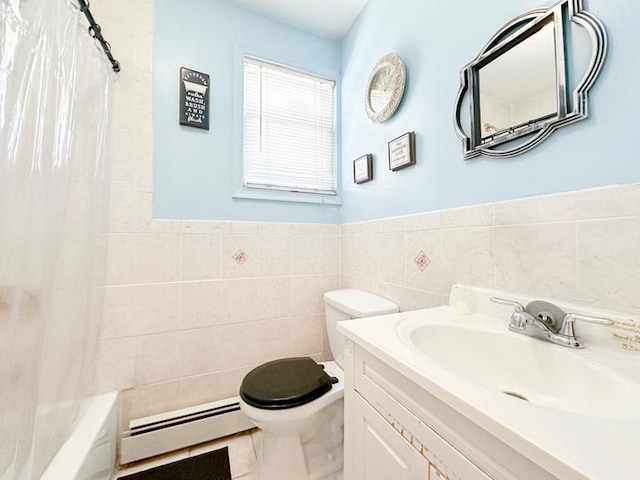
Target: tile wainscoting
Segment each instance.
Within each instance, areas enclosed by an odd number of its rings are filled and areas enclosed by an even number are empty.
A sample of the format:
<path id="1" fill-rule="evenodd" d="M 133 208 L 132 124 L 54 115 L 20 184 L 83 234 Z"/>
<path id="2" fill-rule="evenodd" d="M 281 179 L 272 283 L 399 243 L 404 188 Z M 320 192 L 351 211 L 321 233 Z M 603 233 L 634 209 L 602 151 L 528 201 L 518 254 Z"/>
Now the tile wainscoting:
<path id="1" fill-rule="evenodd" d="M 366 222 L 343 224 L 341 228 L 342 265 L 341 286 L 360 288 L 388 297 L 406 310 L 443 305 L 448 301 L 448 292 L 453 284 L 462 283 L 559 299 L 633 313 L 640 309 L 640 215 L 640 183 L 615 186 L 535 197 Z"/>
<path id="2" fill-rule="evenodd" d="M 344 225 L 214 222 L 149 221 L 146 233 L 112 233 L 99 376 L 103 389 L 116 388 L 129 392 L 127 411 L 133 416 L 147 415 L 234 395 L 245 372 L 261 362 L 289 355 L 310 355 L 320 360 L 330 356 L 322 310 L 322 293 L 337 287 L 353 287 L 377 293 L 398 303 L 403 311 L 445 305 L 452 284 L 464 283 L 513 292 L 526 293 L 633 313 L 640 307 L 640 217 L 640 184 L 629 184 Z"/>
<path id="3" fill-rule="evenodd" d="M 110 234 L 107 282 L 98 377 L 100 390 L 125 389 L 127 419 L 149 415 L 237 395 L 240 381 L 248 370 L 266 361 L 287 356 L 311 356 L 319 361 L 330 358 L 322 305 L 322 292 L 339 287 L 340 257 L 339 225 L 212 222 L 152 221 L 148 224 L 150 232 Z"/>

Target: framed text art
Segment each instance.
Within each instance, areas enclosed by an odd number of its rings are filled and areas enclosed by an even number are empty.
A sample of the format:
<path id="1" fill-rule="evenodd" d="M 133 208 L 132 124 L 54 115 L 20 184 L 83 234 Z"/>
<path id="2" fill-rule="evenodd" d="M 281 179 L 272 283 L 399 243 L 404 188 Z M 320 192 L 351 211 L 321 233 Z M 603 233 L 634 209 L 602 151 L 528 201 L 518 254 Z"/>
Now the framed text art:
<path id="1" fill-rule="evenodd" d="M 361 184 L 369 181 L 373 179 L 372 154 L 367 154 L 353 161 L 353 167 L 354 183 Z"/>
<path id="2" fill-rule="evenodd" d="M 180 70 L 180 117 L 179 121 L 180 125 L 189 126 L 202 129 L 209 130 L 209 96 L 210 84 L 209 75 L 186 68 L 182 67 Z"/>
<path id="3" fill-rule="evenodd" d="M 415 132 L 407 132 L 388 143 L 388 150 L 389 170 L 396 171 L 415 164 L 416 163 L 415 150 Z"/>

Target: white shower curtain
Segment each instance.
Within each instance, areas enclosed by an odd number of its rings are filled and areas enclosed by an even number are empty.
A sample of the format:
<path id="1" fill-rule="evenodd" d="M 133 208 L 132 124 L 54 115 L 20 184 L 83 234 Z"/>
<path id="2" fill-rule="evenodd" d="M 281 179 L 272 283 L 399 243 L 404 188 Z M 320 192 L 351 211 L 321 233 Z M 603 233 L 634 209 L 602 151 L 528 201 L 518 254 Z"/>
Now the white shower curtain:
<path id="1" fill-rule="evenodd" d="M 105 140 L 110 88 L 113 78 L 110 65 L 87 32 L 88 25 L 75 0 L 0 0 L 0 480 L 30 480 L 38 478 L 74 426 L 83 401 L 91 391 L 95 368 L 94 361 L 100 319 L 106 225 L 108 172 L 105 157 Z"/>

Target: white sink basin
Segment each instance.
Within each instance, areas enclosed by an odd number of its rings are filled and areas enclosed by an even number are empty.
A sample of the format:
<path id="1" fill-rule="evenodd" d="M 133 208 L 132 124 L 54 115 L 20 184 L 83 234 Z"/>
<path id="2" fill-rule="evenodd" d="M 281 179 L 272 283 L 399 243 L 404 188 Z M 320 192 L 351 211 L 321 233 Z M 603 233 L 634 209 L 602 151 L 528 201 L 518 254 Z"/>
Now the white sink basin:
<path id="1" fill-rule="evenodd" d="M 574 350 L 508 331 L 506 327 L 477 327 L 467 324 L 425 323 L 418 318 L 407 318 L 399 323 L 396 331 L 405 345 L 452 375 L 483 386 L 496 392 L 509 395 L 516 401 L 547 407 L 579 415 L 606 418 L 629 418 L 640 417 L 640 386 L 608 369 L 589 360 L 589 353 L 585 350 Z"/>

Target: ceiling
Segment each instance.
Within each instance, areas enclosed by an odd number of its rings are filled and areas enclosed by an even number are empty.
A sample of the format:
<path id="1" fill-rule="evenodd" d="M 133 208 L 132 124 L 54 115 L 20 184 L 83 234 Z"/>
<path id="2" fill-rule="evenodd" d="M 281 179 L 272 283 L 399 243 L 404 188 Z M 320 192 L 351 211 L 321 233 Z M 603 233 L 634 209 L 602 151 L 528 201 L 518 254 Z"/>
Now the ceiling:
<path id="1" fill-rule="evenodd" d="M 325 37 L 337 39 L 343 37 L 366 4 L 369 0 L 232 0 L 232 2 L 253 11 L 311 33 Z"/>

